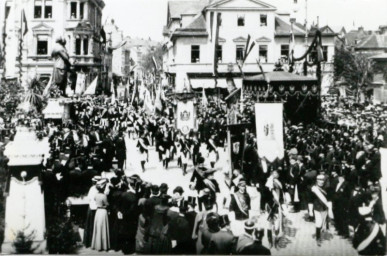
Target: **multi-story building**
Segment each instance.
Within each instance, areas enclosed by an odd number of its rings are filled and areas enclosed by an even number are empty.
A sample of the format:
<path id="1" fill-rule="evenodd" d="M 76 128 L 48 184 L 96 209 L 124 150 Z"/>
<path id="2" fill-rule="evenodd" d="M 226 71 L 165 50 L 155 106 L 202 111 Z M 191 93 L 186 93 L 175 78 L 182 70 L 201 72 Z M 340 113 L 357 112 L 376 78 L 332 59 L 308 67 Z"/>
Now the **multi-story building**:
<path id="1" fill-rule="evenodd" d="M 129 77 L 130 69 L 130 50 L 124 47 L 126 43 L 123 34 L 122 29 L 121 31 L 115 23 L 113 18 L 104 25 L 104 29 L 106 34 L 107 40 L 107 44 L 112 50 L 112 75 L 115 81 L 125 80 Z"/>
<path id="2" fill-rule="evenodd" d="M 24 84 L 31 75 L 38 73 L 41 77 L 48 76 L 52 73 L 53 65 L 51 54 L 56 38 L 63 35 L 67 40 L 66 48 L 70 56 L 71 61 L 75 63 L 75 70 L 86 73 L 88 82 L 102 71 L 103 65 L 102 65 L 105 53 L 101 44 L 101 24 L 102 10 L 105 5 L 103 0 L 5 0 L 5 5 L 0 4 L 0 18 L 4 33 L 1 45 L 3 50 L 5 63 L 3 70 L 5 77 L 20 77 L 20 72 L 22 81 Z M 22 37 L 20 31 L 21 27 L 25 28 L 25 24 L 22 23 L 22 11 L 24 11 L 28 30 L 28 32 Z M 19 44 L 21 37 L 23 41 L 21 49 Z"/>
<path id="3" fill-rule="evenodd" d="M 156 50 L 156 49 L 160 44 L 159 42 L 151 40 L 150 38 L 146 39 L 140 38 L 136 38 L 126 37 L 125 39 L 126 43 L 124 47 L 126 48 L 124 49 L 130 50 L 131 55 L 130 56 L 131 61 L 131 65 L 130 69 L 132 73 L 133 79 L 142 81 L 141 80 L 147 75 L 145 69 L 144 71 L 141 62 L 143 57 L 147 52 Z"/>
<path id="4" fill-rule="evenodd" d="M 219 78 L 218 87 L 226 87 L 226 73 L 232 72 L 237 86 L 242 84 L 242 80 L 237 63 L 243 56 L 244 49 L 249 35 L 252 41 L 255 41 L 255 46 L 245 62 L 243 69 L 245 76 L 260 73 L 257 63 L 258 58 L 265 72 L 273 71 L 275 63 L 280 59 L 286 60 L 290 50 L 291 26 L 293 21 L 293 32 L 295 39 L 294 57 L 301 56 L 306 50 L 305 34 L 308 34 L 307 41 L 310 45 L 314 37 L 316 30 L 311 28 L 308 32 L 305 26 L 292 19 L 290 12 L 279 12 L 275 6 L 259 0 L 199 0 L 195 1 L 169 1 L 167 11 L 167 23 L 163 30 L 163 34 L 165 38 L 164 70 L 169 77 L 170 84 L 175 85 L 177 90 L 181 89 L 188 79 L 193 87 L 214 87 L 213 71 L 214 49 L 213 39 L 215 18 L 214 13 L 221 13 L 221 20 L 219 31 L 219 45 L 217 49 Z M 332 70 L 331 64 L 333 60 L 334 50 L 334 38 L 337 34 L 327 26 L 320 29 L 322 33 L 322 42 L 325 61 L 323 68 L 324 74 L 330 74 Z M 302 62 L 296 65 L 298 72 L 302 73 Z M 311 54 L 309 58 L 314 58 L 315 54 Z"/>

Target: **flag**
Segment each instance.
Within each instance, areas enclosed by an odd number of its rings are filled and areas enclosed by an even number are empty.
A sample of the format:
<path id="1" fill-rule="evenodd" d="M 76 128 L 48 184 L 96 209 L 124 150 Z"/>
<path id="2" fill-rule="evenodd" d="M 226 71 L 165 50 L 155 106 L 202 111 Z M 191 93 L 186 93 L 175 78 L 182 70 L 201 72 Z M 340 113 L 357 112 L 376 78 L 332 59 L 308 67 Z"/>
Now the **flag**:
<path id="1" fill-rule="evenodd" d="M 100 41 L 102 44 L 106 44 L 106 33 L 103 27 L 102 27 L 100 31 Z"/>
<path id="2" fill-rule="evenodd" d="M 135 83 L 132 94 L 131 103 L 132 106 L 133 104 L 135 99 L 137 99 L 138 95 L 138 85 L 139 84 Z"/>
<path id="3" fill-rule="evenodd" d="M 84 96 L 89 95 L 95 95 L 97 86 L 98 76 L 97 76 L 87 88 L 83 94 Z"/>
<path id="4" fill-rule="evenodd" d="M 317 54 L 317 61 L 319 62 L 324 61 L 323 51 L 322 49 L 321 42 L 321 38 L 318 37 L 318 39 L 316 43 L 317 44 L 316 48 Z"/>
<path id="5" fill-rule="evenodd" d="M 161 86 L 159 86 L 156 97 L 155 102 L 155 110 L 159 111 L 161 114 L 163 110 L 163 105 L 162 94 L 161 96 L 162 92 Z"/>
<path id="6" fill-rule="evenodd" d="M 152 56 L 152 60 L 154 65 L 155 71 L 156 73 L 159 69 L 158 64 L 157 63 L 154 57 L 155 56 Z"/>
<path id="7" fill-rule="evenodd" d="M 205 107 L 208 105 L 208 101 L 205 93 L 205 89 L 203 87 L 202 96 L 202 106 Z"/>
<path id="8" fill-rule="evenodd" d="M 288 59 L 290 64 L 293 63 L 293 59 L 294 53 L 295 42 L 293 30 L 293 24 L 291 24 L 290 38 L 289 41 L 289 54 Z"/>
<path id="9" fill-rule="evenodd" d="M 43 92 L 43 97 L 44 97 L 48 96 L 50 88 L 51 88 L 52 82 L 52 75 L 51 75 L 49 80 Z"/>
<path id="10" fill-rule="evenodd" d="M 111 82 L 111 87 L 110 85 L 111 89 L 111 104 L 115 104 L 116 100 L 116 98 L 114 84 L 115 83 Z"/>
<path id="11" fill-rule="evenodd" d="M 22 10 L 21 23 L 21 33 L 23 37 L 28 33 L 28 27 L 27 20 L 25 14 L 24 9 Z"/>
<path id="12" fill-rule="evenodd" d="M 215 12 L 214 29 L 212 30 L 214 34 L 213 35 L 213 39 L 212 37 L 214 55 L 213 64 L 213 73 L 216 78 L 218 75 L 218 54 L 217 50 L 219 45 L 219 28 L 221 21 L 221 13 L 219 13 Z"/>

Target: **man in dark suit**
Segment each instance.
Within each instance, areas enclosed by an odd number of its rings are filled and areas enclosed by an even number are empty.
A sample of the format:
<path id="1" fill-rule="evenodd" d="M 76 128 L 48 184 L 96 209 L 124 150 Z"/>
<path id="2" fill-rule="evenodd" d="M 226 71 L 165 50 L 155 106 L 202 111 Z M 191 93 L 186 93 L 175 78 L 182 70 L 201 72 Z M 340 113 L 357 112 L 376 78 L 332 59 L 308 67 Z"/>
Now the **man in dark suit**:
<path id="1" fill-rule="evenodd" d="M 345 237 L 348 236 L 348 223 L 347 221 L 348 203 L 350 195 L 350 190 L 349 185 L 345 178 L 343 171 L 340 170 L 338 173 L 338 179 L 331 183 L 331 188 L 332 204 L 336 230 L 338 231 L 338 234 Z"/>
<path id="2" fill-rule="evenodd" d="M 123 170 L 125 159 L 126 161 L 126 147 L 124 138 L 122 133 L 121 131 L 116 141 L 115 142 L 115 154 L 118 161 L 118 169 L 119 169 Z"/>
<path id="3" fill-rule="evenodd" d="M 235 214 L 235 219 L 238 220 L 245 220 L 249 218 L 249 211 L 251 208 L 250 202 L 251 202 L 249 194 L 246 191 L 246 181 L 243 179 L 241 179 L 238 184 L 238 190 L 236 193 L 232 194 L 231 198 L 230 207 L 229 205 L 230 212 L 234 212 Z"/>
<path id="4" fill-rule="evenodd" d="M 254 241 L 250 244 L 246 245 L 240 252 L 241 255 L 271 255 L 271 253 L 269 249 L 262 245 L 262 240 L 261 242 L 262 237 L 260 237 L 260 233 L 261 233 L 259 230 L 255 229 L 253 236 L 254 237 Z"/>
<path id="5" fill-rule="evenodd" d="M 128 190 L 122 194 L 118 204 L 117 211 L 117 223 L 116 227 L 118 230 L 118 234 L 120 243 L 119 248 L 122 248 L 123 254 L 129 254 L 134 253 L 135 249 L 135 241 L 136 231 L 138 216 L 138 199 L 136 195 L 135 188 L 135 179 L 128 178 Z"/>
<path id="6" fill-rule="evenodd" d="M 145 204 L 148 210 L 149 208 L 151 212 L 150 215 L 152 215 L 154 210 L 155 206 L 161 204 L 160 191 L 158 186 L 156 185 L 152 185 L 151 189 L 151 193 L 150 198 L 148 198 L 145 202 Z"/>
<path id="7" fill-rule="evenodd" d="M 104 155 L 103 159 L 104 161 L 104 166 L 106 172 L 112 168 L 112 161 L 115 155 L 115 148 L 114 143 L 112 139 L 111 135 L 107 135 L 107 136 L 103 142 L 102 146 Z"/>
<path id="8" fill-rule="evenodd" d="M 229 215 L 222 215 L 219 219 L 219 225 L 221 229 L 220 231 L 212 235 L 211 238 L 207 252 L 208 254 L 225 255 L 230 255 L 232 252 L 233 247 L 236 241 L 236 239 L 230 230 L 230 222 L 228 216 Z"/>

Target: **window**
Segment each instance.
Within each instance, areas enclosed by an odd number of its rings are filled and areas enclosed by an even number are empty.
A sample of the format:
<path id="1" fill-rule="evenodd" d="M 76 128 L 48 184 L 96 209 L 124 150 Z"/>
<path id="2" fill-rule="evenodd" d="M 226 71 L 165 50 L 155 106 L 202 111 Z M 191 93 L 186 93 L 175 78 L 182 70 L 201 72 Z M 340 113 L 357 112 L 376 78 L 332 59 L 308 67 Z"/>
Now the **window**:
<path id="1" fill-rule="evenodd" d="M 52 18 L 52 0 L 45 0 L 44 7 L 44 18 L 48 19 Z"/>
<path id="2" fill-rule="evenodd" d="M 38 37 L 37 44 L 37 55 L 48 55 L 48 39 L 45 37 Z"/>
<path id="3" fill-rule="evenodd" d="M 222 45 L 217 45 L 216 48 L 216 54 L 218 61 L 218 62 L 222 62 Z"/>
<path id="4" fill-rule="evenodd" d="M 77 3 L 75 2 L 71 2 L 70 5 L 70 18 L 72 19 L 76 19 L 77 17 Z"/>
<path id="5" fill-rule="evenodd" d="M 80 4 L 80 19 L 84 19 L 84 16 L 85 4 L 86 3 L 82 2 Z"/>
<path id="6" fill-rule="evenodd" d="M 267 63 L 268 59 L 268 46 L 266 45 L 260 45 L 259 48 L 259 56 L 260 62 Z"/>
<path id="7" fill-rule="evenodd" d="M 323 57 L 324 61 L 328 61 L 328 46 L 322 46 L 323 53 Z"/>
<path id="8" fill-rule="evenodd" d="M 288 59 L 289 53 L 289 45 L 281 45 L 281 54 L 280 58 L 286 60 Z"/>
<path id="9" fill-rule="evenodd" d="M 35 0 L 34 11 L 34 17 L 35 19 L 42 18 L 42 0 Z"/>
<path id="10" fill-rule="evenodd" d="M 200 46 L 198 45 L 192 45 L 191 48 L 191 63 L 199 63 L 200 61 Z"/>
<path id="11" fill-rule="evenodd" d="M 88 55 L 89 54 L 88 51 L 89 46 L 89 42 L 88 38 L 84 38 L 86 39 L 83 39 L 83 53 L 84 55 Z"/>
<path id="12" fill-rule="evenodd" d="M 260 15 L 260 26 L 267 26 L 267 15 Z"/>
<path id="13" fill-rule="evenodd" d="M 238 26 L 244 26 L 245 24 L 245 20 L 244 16 L 238 16 L 237 23 Z"/>
<path id="14" fill-rule="evenodd" d="M 75 54 L 77 55 L 81 55 L 81 39 L 79 38 L 77 38 L 75 42 Z"/>
<path id="15" fill-rule="evenodd" d="M 237 62 L 239 60 L 243 60 L 244 50 L 245 46 L 243 45 L 237 45 L 236 48 L 236 58 Z"/>
<path id="16" fill-rule="evenodd" d="M 37 19 L 45 18 L 46 19 L 51 19 L 52 17 L 52 10 L 53 12 L 52 4 L 52 0 L 35 0 L 34 5 L 34 18 Z"/>

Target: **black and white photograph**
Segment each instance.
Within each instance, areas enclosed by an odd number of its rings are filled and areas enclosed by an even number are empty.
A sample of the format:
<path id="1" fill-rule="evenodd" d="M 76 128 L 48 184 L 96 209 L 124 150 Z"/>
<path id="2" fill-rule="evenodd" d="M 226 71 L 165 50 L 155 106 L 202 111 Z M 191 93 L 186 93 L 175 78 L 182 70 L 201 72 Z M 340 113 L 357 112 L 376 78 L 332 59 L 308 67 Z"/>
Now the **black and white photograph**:
<path id="1" fill-rule="evenodd" d="M 328 256 L 387 255 L 387 0 L 0 0 L 0 254 L 129 255 L 237 255 Z"/>

